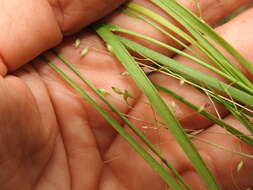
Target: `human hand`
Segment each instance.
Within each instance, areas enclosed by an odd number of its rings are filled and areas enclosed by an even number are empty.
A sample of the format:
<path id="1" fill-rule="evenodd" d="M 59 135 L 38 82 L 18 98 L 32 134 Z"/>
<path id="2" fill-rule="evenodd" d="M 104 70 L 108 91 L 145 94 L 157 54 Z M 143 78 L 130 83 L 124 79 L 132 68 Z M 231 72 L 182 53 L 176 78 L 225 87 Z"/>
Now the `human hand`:
<path id="1" fill-rule="evenodd" d="M 87 103 L 82 101 L 49 67 L 38 59 L 33 65 L 28 65 L 20 69 L 13 75 L 9 75 L 1 80 L 1 85 L 0 99 L 4 101 L 0 106 L 1 120 L 0 151 L 0 184 L 3 189 L 78 189 L 96 189 L 107 190 L 120 189 L 124 190 L 147 189 L 165 189 L 165 185 L 149 167 L 127 144 Z M 129 78 L 121 75 L 124 70 L 120 64 L 107 52 L 100 39 L 92 33 L 84 32 L 80 37 L 83 46 L 91 46 L 88 54 L 84 57 L 80 57 L 78 50 L 72 46 L 75 38 L 67 39 L 57 50 L 69 59 L 99 88 L 109 89 L 113 86 L 123 89 L 129 89 L 137 98 L 128 103 L 135 108 L 130 110 L 128 105 L 113 96 L 109 97 L 119 108 L 122 112 L 131 116 L 135 124 L 140 127 L 155 144 L 159 144 L 164 155 L 196 190 L 204 189 L 201 182 L 167 130 L 160 131 L 160 137 L 158 138 L 158 131 L 152 128 L 142 129 L 146 122 L 154 123 L 152 109 L 144 103 L 145 98 Z M 236 184 L 243 189 L 252 185 L 250 175 L 252 164 L 250 160 L 243 158 L 245 165 L 238 175 L 234 170 L 242 158 L 209 146 L 198 141 L 194 141 L 201 154 L 214 173 L 224 189 L 236 189 Z M 241 145 L 238 141 L 216 126 L 211 127 L 211 123 L 183 105 L 178 104 L 176 112 L 177 117 L 185 128 L 192 129 L 204 129 L 208 127 L 199 137 L 235 150 L 252 153 L 251 149 L 245 145 Z M 218 29 L 220 33 L 238 48 L 249 60 L 253 59 L 250 50 L 250 36 L 247 32 L 253 22 L 249 19 L 253 13 L 252 11 L 243 15 L 236 20 Z M 170 88 L 197 105 L 202 106 L 210 102 L 208 98 L 193 88 L 186 85 L 182 88 L 177 80 L 155 73 L 149 77 L 152 81 Z M 216 1 L 212 2 L 203 1 L 203 7 L 208 7 L 204 13 L 204 17 L 208 22 L 213 24 L 233 9 L 249 1 L 230 1 L 222 0 L 219 5 L 224 8 L 218 9 L 215 5 Z M 146 33 L 167 43 L 172 43 L 165 40 L 164 36 L 141 22 L 120 13 L 116 13 L 113 17 L 107 18 L 112 22 L 133 30 Z M 230 115 L 226 117 L 226 113 L 222 107 L 216 105 L 220 114 L 227 121 L 240 127 Z M 175 58 L 194 67 L 196 66 L 179 56 Z M 64 68 L 56 58 L 48 54 L 53 62 Z M 155 8 L 145 0 L 139 0 L 144 6 Z M 237 42 L 237 35 L 236 28 L 240 27 L 241 40 Z M 151 47 L 170 56 L 172 54 L 156 47 Z M 214 106 L 209 106 L 208 111 L 215 113 Z M 164 96 L 169 103 L 173 100 L 168 97 Z M 162 14 L 156 7 L 155 10 Z M 185 5 L 188 1 L 182 1 Z"/>
<path id="2" fill-rule="evenodd" d="M 55 46 L 61 42 L 63 36 L 73 33 L 104 16 L 116 8 L 126 0 L 35 0 L 37 1 L 29 0 L 15 0 L 11 1 L 7 0 L 2 0 L 0 3 L 0 24 L 1 28 L 0 41 L 2 45 L 0 49 L 1 54 L 0 69 L 0 75 L 3 75 L 10 71 L 16 70 L 20 66 L 29 61 L 44 51 Z"/>

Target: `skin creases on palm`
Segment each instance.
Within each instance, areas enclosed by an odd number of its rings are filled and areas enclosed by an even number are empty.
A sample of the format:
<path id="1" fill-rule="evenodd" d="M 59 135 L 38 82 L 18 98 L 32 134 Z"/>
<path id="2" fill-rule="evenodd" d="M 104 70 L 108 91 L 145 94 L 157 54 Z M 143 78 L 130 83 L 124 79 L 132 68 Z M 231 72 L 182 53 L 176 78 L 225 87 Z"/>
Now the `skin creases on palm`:
<path id="1" fill-rule="evenodd" d="M 139 189 L 164 189 L 165 185 L 152 171 L 112 129 L 102 118 L 67 85 L 43 62 L 39 58 L 31 64 L 24 66 L 13 74 L 0 79 L 0 99 L 5 101 L 0 106 L 0 143 L 0 184 L 3 189 L 31 189 L 42 190 L 61 189 L 65 190 L 76 189 L 99 189 L 103 190 L 126 189 L 132 190 Z M 134 123 L 142 129 L 143 121 L 153 122 L 153 113 L 149 106 L 145 104 L 146 100 L 130 78 L 121 74 L 126 71 L 114 57 L 108 53 L 102 41 L 95 35 L 89 32 L 84 32 L 79 36 L 66 39 L 56 50 L 73 62 L 78 69 L 98 88 L 107 89 L 113 96 L 107 97 L 123 112 L 141 120 L 139 121 L 132 119 Z M 184 175 L 186 179 L 193 177 L 195 182 L 191 182 L 195 190 L 202 189 L 202 184 L 196 176 L 175 143 L 170 143 L 168 152 L 168 140 L 173 142 L 169 133 L 163 129 L 158 139 L 157 131 L 151 128 L 144 131 L 154 143 L 162 142 L 161 147 L 169 161 L 171 161 L 180 172 L 187 171 Z M 196 124 L 199 128 L 204 128 L 212 124 L 187 108 L 178 104 L 177 116 L 184 127 L 195 129 Z M 144 28 L 148 34 L 168 43 L 163 36 L 139 21 L 124 15 L 120 14 L 109 18 L 110 21 L 138 31 Z M 188 99 L 196 99 L 196 103 L 200 105 L 208 103 L 208 98 L 199 92 L 186 85 L 184 89 L 178 87 L 179 82 L 169 78 L 164 84 L 182 94 Z M 130 90 L 135 98 L 130 101 L 131 108 L 118 96 L 110 89 L 114 87 Z M 207 20 L 213 24 L 225 15 L 224 10 L 219 10 L 211 6 L 211 11 L 205 15 Z M 226 14 L 247 1 L 224 1 L 220 2 L 222 6 L 226 7 Z M 48 57 L 82 86 L 87 89 L 71 72 L 66 69 L 60 61 L 51 54 L 47 53 Z M 87 55 L 81 58 L 80 54 L 81 48 L 74 48 L 73 44 L 76 38 L 82 39 L 81 47 L 90 47 Z M 233 190 L 234 185 L 227 184 L 231 176 L 224 175 L 223 186 Z M 150 77 L 154 81 L 165 82 L 164 77 L 156 73 Z M 238 179 L 239 183 L 244 186 L 248 185 L 251 179 Z M 157 11 L 149 2 L 137 0 L 142 4 Z M 220 29 L 222 35 L 233 28 L 229 26 Z M 227 114 L 221 107 L 217 106 L 222 116 Z M 208 106 L 209 111 L 215 113 L 213 106 Z M 162 49 L 152 47 L 159 51 L 170 54 Z M 209 15 L 222 15 L 214 19 Z M 249 165 L 245 173 L 252 169 Z M 228 139 L 227 143 L 233 140 L 224 135 Z M 223 156 L 227 154 L 216 151 Z M 173 101 L 165 96 L 168 102 Z M 243 52 L 249 58 L 249 53 Z M 238 162 L 237 156 L 233 162 Z M 96 100 L 103 106 L 102 102 Z M 175 59 L 182 59 L 180 56 Z M 203 154 L 204 158 L 209 159 Z"/>

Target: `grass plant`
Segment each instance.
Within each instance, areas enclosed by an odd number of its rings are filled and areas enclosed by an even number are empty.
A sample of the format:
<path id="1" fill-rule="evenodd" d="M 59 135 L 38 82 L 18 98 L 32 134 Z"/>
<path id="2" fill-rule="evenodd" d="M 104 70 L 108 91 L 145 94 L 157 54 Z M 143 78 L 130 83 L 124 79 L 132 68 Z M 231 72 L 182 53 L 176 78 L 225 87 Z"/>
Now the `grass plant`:
<path id="1" fill-rule="evenodd" d="M 160 31 L 187 51 L 184 51 L 144 35 L 139 34 L 117 26 L 106 23 L 98 22 L 93 25 L 93 29 L 104 41 L 107 45 L 108 49 L 120 62 L 125 67 L 127 75 L 131 77 L 139 88 L 148 99 L 155 113 L 162 119 L 162 123 L 172 134 L 194 167 L 196 171 L 205 183 L 207 188 L 211 190 L 220 190 L 221 188 L 205 163 L 191 141 L 194 138 L 212 146 L 242 156 L 249 158 L 253 158 L 253 156 L 231 150 L 214 143 L 205 141 L 187 133 L 183 128 L 175 116 L 173 110 L 168 106 L 159 93 L 161 91 L 184 104 L 224 129 L 232 135 L 248 145 L 253 146 L 253 140 L 251 136 L 253 133 L 252 116 L 253 110 L 253 83 L 234 65 L 232 61 L 226 54 L 230 55 L 234 58 L 246 69 L 253 75 L 253 67 L 247 60 L 200 18 L 185 8 L 175 0 L 150 0 L 183 26 L 184 30 L 176 26 L 169 21 L 150 10 L 135 3 L 127 3 L 122 11 L 143 21 Z M 136 137 L 131 136 L 108 112 L 98 105 L 94 99 L 68 76 L 58 67 L 44 56 L 40 57 L 57 73 L 86 101 L 114 128 L 157 173 L 172 190 L 191 189 L 191 188 L 160 152 L 132 122 L 114 105 L 105 97 L 106 91 L 102 89 L 98 89 L 79 71 L 75 68 L 73 64 L 62 55 L 55 50 L 51 51 L 94 92 L 107 106 L 112 111 L 133 131 Z M 152 83 L 143 69 L 143 65 L 139 64 L 140 59 L 133 56 L 130 52 L 135 52 L 144 59 L 148 60 L 154 65 L 148 66 L 155 71 L 167 74 L 191 85 L 208 94 L 212 100 L 224 106 L 230 113 L 234 115 L 243 126 L 248 130 L 249 134 L 245 134 L 216 116 L 209 113 L 203 108 L 195 105 L 181 97 L 174 92 L 164 87 Z M 119 35 L 123 33 L 137 37 L 169 50 L 207 68 L 213 72 L 228 80 L 229 84 L 184 65 L 173 59 L 126 38 Z M 122 95 L 126 102 L 132 97 L 130 92 L 121 90 L 114 87 L 114 92 Z M 80 52 L 80 56 L 86 56 L 90 48 L 86 47 Z M 244 163 L 241 161 L 237 167 L 237 172 L 243 167 Z M 76 48 L 80 46 L 81 41 L 77 39 L 74 45 Z M 142 141 L 145 146 L 140 145 L 136 138 Z M 190 43 L 194 48 L 189 47 Z"/>

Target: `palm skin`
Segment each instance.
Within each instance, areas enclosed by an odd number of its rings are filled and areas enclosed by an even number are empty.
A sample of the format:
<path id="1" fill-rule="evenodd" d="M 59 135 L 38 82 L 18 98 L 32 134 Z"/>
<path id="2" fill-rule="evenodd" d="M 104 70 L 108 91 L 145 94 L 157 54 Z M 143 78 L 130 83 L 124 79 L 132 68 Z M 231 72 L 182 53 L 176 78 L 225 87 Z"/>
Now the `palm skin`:
<path id="1" fill-rule="evenodd" d="M 0 185 L 2 189 L 10 190 L 15 189 L 34 189 L 43 190 L 60 189 L 67 190 L 92 189 L 106 190 L 165 189 L 165 185 L 146 164 L 111 128 L 106 122 L 44 63 L 39 58 L 31 64 L 24 66 L 13 73 L 0 78 L 0 111 L 1 115 L 0 122 Z M 85 57 L 80 57 L 79 50 L 72 45 L 77 37 L 68 38 L 56 49 L 74 63 L 77 68 L 98 88 L 110 90 L 113 86 L 122 89 L 127 89 L 133 93 L 135 98 L 129 103 L 134 107 L 133 111 L 129 111 L 129 106 L 117 97 L 113 96 L 107 96 L 122 112 L 128 114 L 142 121 L 132 121 L 143 130 L 143 120 L 152 122 L 152 110 L 144 103 L 145 99 L 129 77 L 121 75 L 125 70 L 115 58 L 107 52 L 101 40 L 91 32 L 83 32 L 78 38 L 82 39 L 82 46 L 91 48 Z M 157 140 L 157 132 L 152 129 L 145 129 L 147 136 L 155 143 L 162 142 L 161 148 L 168 160 L 172 162 L 194 189 L 204 189 L 203 185 L 193 171 L 189 163 L 185 158 L 167 131 L 162 131 L 161 136 Z M 189 99 L 196 98 L 196 100 L 191 100 L 201 106 L 208 102 L 208 98 L 188 86 L 183 90 L 178 89 L 178 82 L 170 78 L 166 83 L 162 76 L 156 73 L 149 78 L 175 90 Z M 221 172 L 215 172 L 222 162 L 217 161 L 217 165 L 212 165 L 205 151 L 214 152 L 225 159 L 228 154 L 195 142 L 197 147 L 201 150 L 202 154 L 214 173 L 225 189 L 235 189 L 237 185 L 229 183 L 231 176 Z M 180 108 L 176 113 L 183 126 L 191 129 L 209 127 L 210 123 L 186 107 L 178 104 Z M 30 60 L 41 51 L 52 46 L 61 40 L 57 33 L 55 39 L 43 45 L 39 44 L 38 51 L 33 52 L 24 59 L 16 62 L 20 57 L 13 58 L 11 53 L 2 54 L 5 65 L 11 71 L 23 64 L 26 59 Z M 140 32 L 145 27 L 147 33 L 165 41 L 164 37 L 151 29 L 142 22 L 140 28 L 136 28 L 138 21 L 121 14 L 116 13 L 108 20 Z M 70 21 L 62 25 L 61 19 L 56 19 L 59 24 L 59 31 L 68 34 L 91 22 L 82 23 L 74 15 Z M 233 176 L 234 182 L 244 188 L 252 185 L 249 173 L 252 168 L 252 162 L 245 160 L 247 165 L 240 176 Z M 221 144 L 227 144 L 233 148 L 253 152 L 247 146 L 239 147 L 237 142 L 226 134 L 221 134 L 222 138 Z M 48 53 L 49 58 L 82 85 L 80 81 L 70 72 L 52 55 Z M 225 14 L 223 10 L 217 11 L 214 7 L 212 14 L 221 14 L 219 18 L 210 18 L 206 15 L 207 21 L 213 24 L 219 20 Z M 226 9 L 227 13 L 242 4 L 249 2 L 245 0 L 240 3 L 234 0 L 234 5 Z M 234 156 L 230 164 L 234 165 L 242 158 Z M 139 0 L 136 1 L 154 9 L 151 4 Z M 219 107 L 221 115 L 225 117 L 226 113 L 223 108 Z M 57 1 L 50 1 L 50 6 L 57 7 Z M 170 53 L 156 47 L 151 47 L 169 55 Z M 210 131 L 220 131 L 216 126 L 210 127 Z M 211 140 L 215 137 L 205 134 L 203 136 Z M 79 9 L 81 1 L 73 1 Z M 97 19 L 97 15 L 93 11 L 94 17 L 90 17 L 92 21 Z M 236 125 L 235 121 L 228 116 L 227 120 Z M 228 3 L 224 0 L 220 3 L 225 7 Z M 209 111 L 215 113 L 214 108 L 208 107 Z M 185 64 L 189 64 L 179 56 L 175 59 L 182 59 Z M 61 14 L 55 13 L 56 17 L 62 18 Z M 250 60 L 250 54 L 243 52 Z M 164 96 L 168 102 L 172 100 Z M 137 24 L 132 24 L 133 20 Z M 185 95 L 185 91 L 190 93 Z M 228 160 L 224 159 L 225 164 Z"/>

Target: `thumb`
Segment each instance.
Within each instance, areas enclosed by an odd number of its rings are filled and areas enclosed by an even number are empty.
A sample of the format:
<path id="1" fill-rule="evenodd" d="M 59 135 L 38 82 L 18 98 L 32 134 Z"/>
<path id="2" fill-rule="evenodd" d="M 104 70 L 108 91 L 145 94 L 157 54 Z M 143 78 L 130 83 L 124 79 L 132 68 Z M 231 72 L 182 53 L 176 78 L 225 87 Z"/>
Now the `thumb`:
<path id="1" fill-rule="evenodd" d="M 100 18 L 121 4 L 124 0 L 35 0 L 0 0 L 0 24 L 1 28 L 0 37 L 0 75 L 5 75 L 8 71 L 10 72 L 15 70 L 44 51 L 60 43 L 64 34 L 69 34 L 74 32 Z"/>

